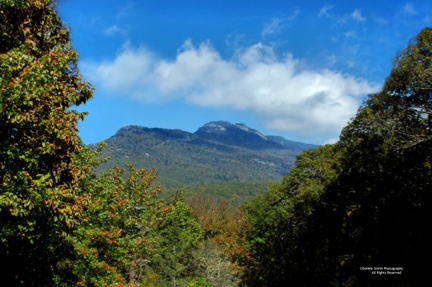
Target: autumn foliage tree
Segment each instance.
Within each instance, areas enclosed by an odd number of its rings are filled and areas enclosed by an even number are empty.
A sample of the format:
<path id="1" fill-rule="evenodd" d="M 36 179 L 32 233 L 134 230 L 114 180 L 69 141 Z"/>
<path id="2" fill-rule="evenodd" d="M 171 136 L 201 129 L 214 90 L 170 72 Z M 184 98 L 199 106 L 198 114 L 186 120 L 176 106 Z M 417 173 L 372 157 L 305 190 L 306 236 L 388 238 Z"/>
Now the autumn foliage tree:
<path id="1" fill-rule="evenodd" d="M 232 206 L 228 200 L 220 200 L 216 197 L 208 194 L 201 194 L 192 198 L 190 202 L 195 220 L 202 228 L 205 241 L 201 244 L 201 249 L 195 253 L 200 255 L 196 259 L 202 262 L 202 267 L 208 275 L 214 278 L 213 281 L 215 286 L 235 286 L 240 280 L 244 273 L 244 267 L 250 258 L 249 254 L 246 250 L 245 246 L 246 242 L 246 231 L 250 227 L 248 219 L 246 214 L 242 208 Z M 213 254 L 207 256 L 204 254 Z"/>
<path id="2" fill-rule="evenodd" d="M 78 164 L 77 159 L 81 149 L 81 143 L 77 133 L 77 122 L 85 115 L 70 108 L 83 103 L 92 97 L 92 87 L 80 77 L 77 67 L 77 52 L 70 46 L 69 31 L 60 20 L 51 0 L 1 0 L 0 5 L 0 203 L 0 269 L 2 273 L 2 284 L 12 286 L 21 284 L 39 286 L 52 285 L 60 279 L 66 282 L 70 276 L 69 269 L 64 259 L 72 256 L 70 243 L 64 238 L 77 222 L 76 218 L 81 212 L 84 199 L 78 196 L 78 184 L 87 174 L 89 166 Z"/>
<path id="3" fill-rule="evenodd" d="M 82 222 L 73 233 L 70 239 L 78 255 L 71 270 L 80 280 L 79 284 L 86 286 L 126 286 L 138 286 L 142 281 L 147 267 L 150 263 L 150 259 L 156 251 L 157 240 L 153 234 L 171 208 L 162 200 L 157 199 L 157 195 L 161 192 L 160 187 L 154 183 L 156 176 L 156 170 L 149 171 L 142 169 L 136 169 L 129 164 L 127 169 L 117 168 L 107 171 L 101 176 L 89 178 L 81 184 L 81 192 L 86 195 L 87 201 L 81 218 Z"/>
<path id="4" fill-rule="evenodd" d="M 1 0 L 0 5 L 0 235 L 0 263 L 1 285 L 14 286 L 210 286 L 197 270 L 193 255 L 202 237 L 201 229 L 194 219 L 190 208 L 185 202 L 161 200 L 157 198 L 161 188 L 154 184 L 156 170 L 148 171 L 129 166 L 126 170 L 119 168 L 108 171 L 102 175 L 96 176 L 93 171 L 100 162 L 99 157 L 102 146 L 97 150 L 83 146 L 77 134 L 77 124 L 86 114 L 75 111 L 73 107 L 86 102 L 93 95 L 91 85 L 82 79 L 77 68 L 77 53 L 71 47 L 68 30 L 58 17 L 53 0 Z"/>

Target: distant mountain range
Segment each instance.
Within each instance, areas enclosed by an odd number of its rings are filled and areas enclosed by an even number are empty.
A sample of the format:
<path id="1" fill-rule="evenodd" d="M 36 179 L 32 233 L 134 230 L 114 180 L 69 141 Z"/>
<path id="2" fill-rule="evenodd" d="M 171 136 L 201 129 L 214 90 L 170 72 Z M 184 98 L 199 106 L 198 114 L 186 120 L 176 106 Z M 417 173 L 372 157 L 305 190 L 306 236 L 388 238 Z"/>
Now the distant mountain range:
<path id="1" fill-rule="evenodd" d="M 135 126 L 127 126 L 122 128 L 113 136 L 106 140 L 107 145 L 102 156 L 110 156 L 111 160 L 101 165 L 100 170 L 115 166 L 123 166 L 128 162 L 134 163 L 136 167 L 144 167 L 148 169 L 155 167 L 158 171 L 158 180 L 167 188 L 180 188 L 186 186 L 228 182 L 241 182 L 277 180 L 289 172 L 295 161 L 295 156 L 304 150 L 317 147 L 315 145 L 291 141 L 279 136 L 267 136 L 243 124 L 233 124 L 223 121 L 209 122 L 193 133 L 175 129 L 150 128 Z"/>

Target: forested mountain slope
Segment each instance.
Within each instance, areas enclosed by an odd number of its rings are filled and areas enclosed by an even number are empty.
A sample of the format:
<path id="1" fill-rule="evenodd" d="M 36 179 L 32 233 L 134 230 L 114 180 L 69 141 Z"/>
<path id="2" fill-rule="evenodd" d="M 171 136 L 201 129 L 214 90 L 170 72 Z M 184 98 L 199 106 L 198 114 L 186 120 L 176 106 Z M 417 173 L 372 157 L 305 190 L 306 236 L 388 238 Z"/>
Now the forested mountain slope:
<path id="1" fill-rule="evenodd" d="M 296 156 L 303 150 L 316 147 L 315 145 L 300 143 L 287 140 L 281 137 L 271 136 L 265 136 L 259 132 L 242 124 L 234 124 L 221 121 L 217 122 L 211 122 L 201 127 L 194 133 L 178 130 L 132 126 L 123 127 L 113 136 L 106 140 L 107 146 L 103 154 L 105 156 L 110 156 L 111 160 L 101 166 L 100 170 L 117 165 L 121 166 L 128 162 L 134 163 L 136 167 L 154 168 L 158 170 L 159 179 L 164 186 L 169 188 L 214 183 L 276 180 L 287 174 L 294 163 Z"/>

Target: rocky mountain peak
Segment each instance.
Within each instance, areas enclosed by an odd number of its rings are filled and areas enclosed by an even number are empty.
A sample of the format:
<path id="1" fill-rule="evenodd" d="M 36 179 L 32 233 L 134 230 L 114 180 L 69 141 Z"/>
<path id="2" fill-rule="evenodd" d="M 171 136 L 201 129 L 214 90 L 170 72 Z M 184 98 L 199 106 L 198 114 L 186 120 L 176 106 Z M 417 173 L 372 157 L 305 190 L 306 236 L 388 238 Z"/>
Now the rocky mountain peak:
<path id="1" fill-rule="evenodd" d="M 258 131 L 254 129 L 250 128 L 244 124 L 240 123 L 238 123 L 234 125 L 234 126 L 239 128 L 244 131 L 254 134 L 260 137 L 265 140 L 267 140 L 267 139 L 263 134 Z"/>
<path id="2" fill-rule="evenodd" d="M 199 128 L 195 133 L 198 137 L 208 140 L 218 142 L 231 145 L 255 149 L 276 148 L 285 148 L 285 147 L 277 143 L 268 140 L 263 134 L 256 130 L 249 127 L 244 124 L 240 123 L 234 124 L 224 121 L 214 121 L 206 124 Z"/>

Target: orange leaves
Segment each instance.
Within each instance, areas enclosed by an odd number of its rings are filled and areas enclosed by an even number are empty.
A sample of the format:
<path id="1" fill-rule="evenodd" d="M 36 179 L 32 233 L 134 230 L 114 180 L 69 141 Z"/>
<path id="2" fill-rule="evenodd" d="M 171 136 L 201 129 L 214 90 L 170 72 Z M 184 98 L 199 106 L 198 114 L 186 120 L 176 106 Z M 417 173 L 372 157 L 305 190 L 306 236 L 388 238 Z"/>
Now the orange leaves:
<path id="1" fill-rule="evenodd" d="M 81 286 L 86 286 L 86 279 L 83 275 L 81 278 L 81 281 L 76 285 Z"/>
<path id="2" fill-rule="evenodd" d="M 69 190 L 65 189 L 64 190 L 60 190 L 59 193 L 61 195 L 69 193 Z"/>
<path id="3" fill-rule="evenodd" d="M 248 258 L 249 255 L 243 247 L 246 241 L 246 236 L 244 231 L 248 229 L 249 223 L 246 214 L 240 209 L 232 207 L 227 200 L 220 202 L 214 197 L 201 195 L 192 199 L 191 206 L 193 209 L 193 213 L 196 220 L 204 230 L 207 238 L 208 239 L 222 246 L 226 254 L 235 260 Z"/>
<path id="4" fill-rule="evenodd" d="M 102 235 L 100 236 L 112 238 L 116 236 L 121 236 L 121 235 L 124 231 L 121 229 L 112 229 L 108 231 L 107 230 L 98 232 L 97 234 Z"/>
<path id="5" fill-rule="evenodd" d="M 136 246 L 139 247 L 145 246 L 148 242 L 148 240 L 139 240 L 137 241 L 136 242 Z"/>
<path id="6" fill-rule="evenodd" d="M 130 165 L 125 169 L 117 167 L 91 182 L 92 187 L 89 191 L 92 197 L 91 202 L 87 207 L 88 223 L 82 230 L 87 243 L 98 251 L 97 262 L 105 262 L 122 269 L 129 268 L 134 259 L 130 255 L 146 257 L 152 245 L 147 242 L 153 240 L 146 230 L 159 224 L 165 214 L 170 210 L 165 203 L 157 200 L 157 195 L 161 192 L 160 187 L 152 184 L 156 178 L 154 172 L 150 172 L 143 169 L 137 170 Z M 101 264 L 98 271 L 110 278 L 113 273 L 108 264 L 104 264 L 105 269 Z M 118 286 L 123 286 L 125 278 L 122 274 Z M 109 286 L 116 286 L 111 278 Z"/>

